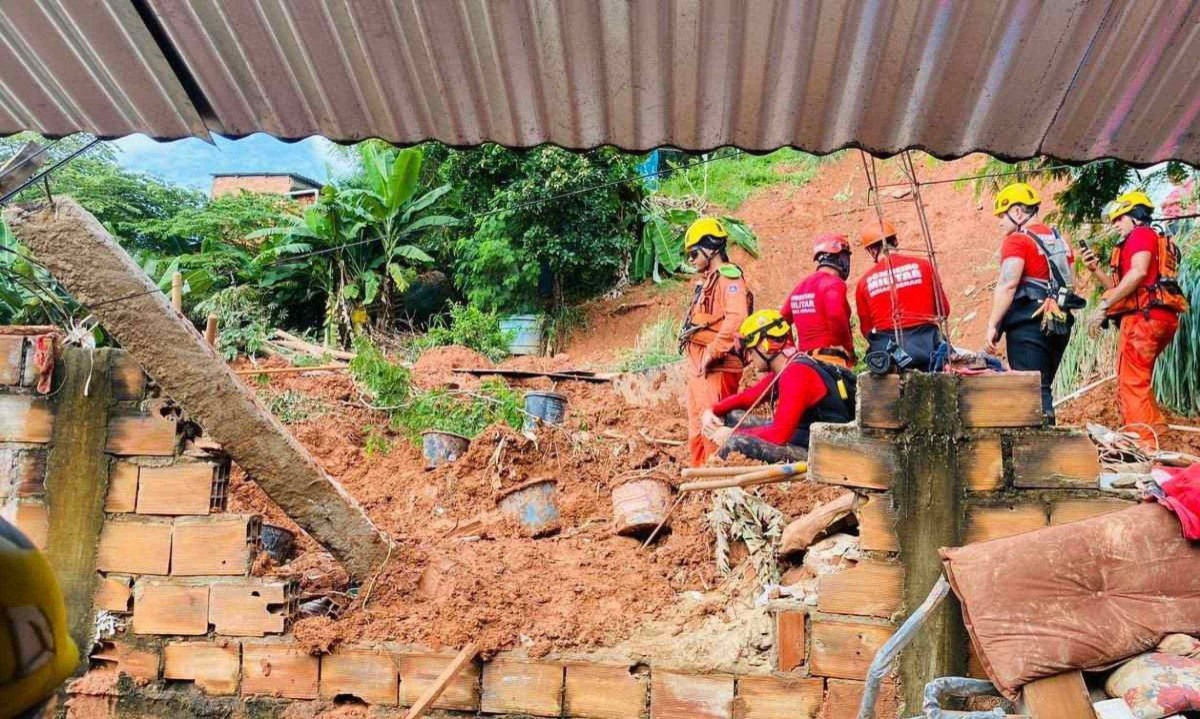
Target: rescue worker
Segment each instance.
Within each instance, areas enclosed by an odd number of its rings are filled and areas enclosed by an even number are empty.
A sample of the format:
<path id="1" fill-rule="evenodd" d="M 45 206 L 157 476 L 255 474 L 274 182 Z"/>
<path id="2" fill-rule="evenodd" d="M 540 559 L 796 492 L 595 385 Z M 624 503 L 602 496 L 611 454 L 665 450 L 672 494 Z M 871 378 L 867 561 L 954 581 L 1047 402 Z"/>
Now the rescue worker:
<path id="1" fill-rule="evenodd" d="M 722 445 L 721 456 L 735 451 L 747 457 L 768 462 L 794 461 L 806 459 L 810 427 L 815 421 L 847 423 L 854 418 L 855 375 L 841 364 L 826 363 L 797 350 L 791 339 L 791 327 L 776 310 L 761 310 L 749 316 L 739 329 L 741 353 L 762 376 L 758 382 L 740 393 L 724 399 L 703 415 L 704 430 L 710 439 Z M 770 421 L 744 416 L 761 398 L 775 405 Z"/>
<path id="2" fill-rule="evenodd" d="M 1173 339 L 1179 324 L 1179 314 L 1187 310 L 1187 302 L 1176 280 L 1178 268 L 1178 249 L 1170 239 L 1160 235 L 1150 224 L 1154 204 L 1143 191 L 1131 191 L 1118 196 L 1107 216 L 1122 236 L 1113 250 L 1108 271 L 1101 269 L 1096 255 L 1086 246 L 1081 254 L 1087 267 L 1105 287 L 1098 307 L 1106 320 L 1119 322 L 1117 369 L 1118 407 L 1123 423 L 1145 442 L 1153 441 L 1156 433 L 1166 429 L 1166 420 L 1155 399 L 1152 378 L 1156 359 Z"/>
<path id="3" fill-rule="evenodd" d="M 949 315 L 950 305 L 942 284 L 931 262 L 923 258 L 897 252 L 898 242 L 895 228 L 890 222 L 871 220 L 861 230 L 860 243 L 876 262 L 859 280 L 856 290 L 856 305 L 862 334 L 868 341 L 867 364 L 875 371 L 886 371 L 890 367 L 928 371 L 935 368 L 935 355 L 945 342 L 938 323 Z"/>
<path id="4" fill-rule="evenodd" d="M 813 256 L 818 268 L 798 283 L 782 306 L 780 313 L 784 320 L 792 324 L 796 338 L 796 347 L 801 351 L 851 368 L 856 362 L 851 325 L 851 313 L 847 295 L 846 279 L 850 272 L 851 245 L 845 236 L 831 233 L 819 236 L 814 243 Z"/>
<path id="5" fill-rule="evenodd" d="M 17 528 L 0 518 L 0 719 L 37 716 L 44 704 L 73 672 L 79 660 L 78 650 L 68 632 L 65 603 L 54 573 L 46 559 Z"/>
<path id="6" fill-rule="evenodd" d="M 717 447 L 701 433 L 701 415 L 717 403 L 737 391 L 744 364 L 735 351 L 738 328 L 752 310 L 753 300 L 740 267 L 730 262 L 727 250 L 728 232 L 718 218 L 704 217 L 693 222 L 686 232 L 684 245 L 690 264 L 701 276 L 685 319 L 680 337 L 681 351 L 685 356 L 687 373 L 688 440 L 692 467 L 702 465 Z"/>
<path id="7" fill-rule="evenodd" d="M 995 353 L 1002 335 L 1006 337 L 1008 362 L 1014 370 L 1040 372 L 1043 413 L 1049 423 L 1054 424 L 1054 407 L 1051 387 L 1069 341 L 1074 320 L 1069 311 L 1083 307 L 1084 301 L 1072 291 L 1074 256 L 1069 245 L 1056 230 L 1035 220 L 1042 200 L 1034 188 L 1025 183 L 1013 183 L 1002 189 L 996 196 L 993 214 L 999 218 L 1006 235 L 1001 245 L 1000 275 L 994 291 L 985 337 L 987 352 Z"/>

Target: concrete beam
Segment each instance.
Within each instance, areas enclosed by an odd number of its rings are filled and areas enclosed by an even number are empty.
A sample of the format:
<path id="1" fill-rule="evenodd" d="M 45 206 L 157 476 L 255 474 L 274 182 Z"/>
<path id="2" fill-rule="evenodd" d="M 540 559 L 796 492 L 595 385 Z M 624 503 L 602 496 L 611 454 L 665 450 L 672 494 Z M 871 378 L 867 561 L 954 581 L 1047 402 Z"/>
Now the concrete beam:
<path id="1" fill-rule="evenodd" d="M 210 433 L 281 509 L 360 580 L 368 577 L 384 562 L 390 541 L 375 527 L 358 504 L 254 397 L 187 319 L 171 307 L 170 302 L 92 215 L 70 198 L 60 198 L 50 208 L 14 209 L 4 215 L 16 236 L 80 303 L 91 310 L 104 326 L 178 404 Z"/>

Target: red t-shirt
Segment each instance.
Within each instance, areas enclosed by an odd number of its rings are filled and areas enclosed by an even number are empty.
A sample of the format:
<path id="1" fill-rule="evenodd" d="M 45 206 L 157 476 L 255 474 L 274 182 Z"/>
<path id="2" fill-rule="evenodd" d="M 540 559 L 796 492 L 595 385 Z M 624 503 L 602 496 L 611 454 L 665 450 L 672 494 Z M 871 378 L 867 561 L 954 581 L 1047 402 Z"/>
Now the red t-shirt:
<path id="1" fill-rule="evenodd" d="M 810 352 L 818 348 L 841 347 L 852 361 L 855 356 L 850 321 L 850 312 L 846 284 L 838 275 L 817 270 L 801 281 L 785 301 L 780 311 L 783 318 L 795 326 L 798 339 L 798 347 L 801 351 Z"/>
<path id="2" fill-rule="evenodd" d="M 824 399 L 827 389 L 819 373 L 809 365 L 793 361 L 784 369 L 777 385 L 778 398 L 771 423 L 763 426 L 738 428 L 737 433 L 752 436 L 777 445 L 787 444 L 800 425 L 805 413 Z M 738 409 L 747 410 L 765 393 L 776 375 L 772 371 L 750 387 L 714 405 L 712 410 L 716 415 L 721 416 Z"/>
<path id="3" fill-rule="evenodd" d="M 939 278 L 929 260 L 893 252 L 888 256 L 883 257 L 859 279 L 856 291 L 856 303 L 862 334 L 867 337 L 872 331 L 889 331 L 896 328 L 896 317 L 901 329 L 936 323 L 940 318 L 949 315 L 950 305 Z"/>
<path id="4" fill-rule="evenodd" d="M 1159 280 L 1159 261 L 1158 254 L 1159 238 L 1156 231 L 1152 228 L 1147 226 L 1138 226 L 1127 236 L 1120 245 L 1118 272 L 1118 280 L 1131 270 L 1133 257 L 1140 252 L 1151 252 L 1151 261 L 1147 273 L 1140 286 L 1147 287 L 1154 285 Z M 1152 307 L 1150 311 L 1151 316 L 1162 318 L 1170 318 L 1176 316 L 1173 312 L 1161 307 Z"/>
<path id="5" fill-rule="evenodd" d="M 1035 241 L 1026 232 L 1014 232 L 1007 235 L 1004 239 L 1001 246 L 1001 262 L 1011 258 L 1021 258 L 1024 263 L 1022 279 L 1027 278 L 1049 281 L 1051 276 L 1047 258 L 1043 255 Z M 1036 224 L 1028 226 L 1027 231 L 1045 235 L 1052 235 L 1052 230 L 1043 224 Z"/>

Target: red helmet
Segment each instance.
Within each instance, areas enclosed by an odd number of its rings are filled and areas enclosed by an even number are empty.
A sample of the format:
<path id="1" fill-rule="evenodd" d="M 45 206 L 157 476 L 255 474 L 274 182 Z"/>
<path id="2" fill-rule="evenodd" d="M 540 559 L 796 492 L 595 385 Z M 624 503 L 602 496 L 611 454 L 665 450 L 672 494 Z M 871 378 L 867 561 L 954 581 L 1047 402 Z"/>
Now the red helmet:
<path id="1" fill-rule="evenodd" d="M 837 254 L 843 252 L 851 253 L 851 246 L 846 236 L 835 233 L 825 233 L 816 238 L 813 245 L 813 256 L 814 260 L 823 254 Z"/>

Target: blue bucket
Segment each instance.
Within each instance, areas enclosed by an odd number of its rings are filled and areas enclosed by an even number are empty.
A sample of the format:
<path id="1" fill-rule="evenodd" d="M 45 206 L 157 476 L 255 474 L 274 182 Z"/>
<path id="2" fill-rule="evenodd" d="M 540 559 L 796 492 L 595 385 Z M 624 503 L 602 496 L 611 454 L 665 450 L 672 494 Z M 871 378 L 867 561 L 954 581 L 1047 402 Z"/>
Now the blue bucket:
<path id="1" fill-rule="evenodd" d="M 556 481 L 552 479 L 538 479 L 523 484 L 509 490 L 499 499 L 498 506 L 503 513 L 516 519 L 531 536 L 536 537 L 548 535 L 559 529 L 559 512 L 556 502 Z"/>
<path id="2" fill-rule="evenodd" d="M 500 329 L 513 335 L 509 343 L 509 353 L 515 355 L 537 355 L 541 352 L 544 328 L 542 315 L 514 315 L 500 320 Z"/>
<path id="3" fill-rule="evenodd" d="M 560 425 L 564 423 L 567 406 L 567 397 L 562 394 L 553 392 L 531 391 L 524 395 L 524 406 L 526 414 L 523 429 L 527 431 L 534 431 L 539 423 L 555 425 Z"/>

